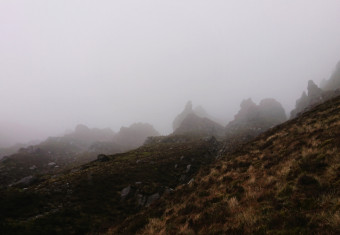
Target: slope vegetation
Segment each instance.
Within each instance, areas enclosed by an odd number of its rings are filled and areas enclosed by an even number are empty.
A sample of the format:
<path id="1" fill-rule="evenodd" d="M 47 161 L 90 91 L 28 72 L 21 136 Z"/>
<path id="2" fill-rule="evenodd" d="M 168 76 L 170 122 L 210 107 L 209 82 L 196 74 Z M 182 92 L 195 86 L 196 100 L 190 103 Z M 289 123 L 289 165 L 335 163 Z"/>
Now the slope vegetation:
<path id="1" fill-rule="evenodd" d="M 210 169 L 202 170 L 196 178 L 189 184 L 178 187 L 173 194 L 168 196 L 155 207 L 150 208 L 135 216 L 129 218 L 119 226 L 115 226 L 109 231 L 113 234 L 128 234 L 132 233 L 145 234 L 340 234 L 340 155 L 339 151 L 340 141 L 340 96 L 320 105 L 290 121 L 271 129 L 232 153 L 228 153 L 214 163 Z"/>
<path id="2" fill-rule="evenodd" d="M 215 159 L 218 143 L 214 138 L 192 140 L 185 143 L 163 143 L 153 144 L 125 153 L 108 156 L 104 155 L 99 155 L 97 160 L 82 166 L 57 175 L 45 175 L 24 188 L 12 187 L 0 190 L 0 231 L 5 234 L 91 234 L 106 231 L 108 227 L 119 223 L 128 216 L 136 213 L 143 208 L 153 205 L 163 195 L 170 194 L 173 189 L 179 185 L 188 183 L 201 167 L 207 166 Z"/>

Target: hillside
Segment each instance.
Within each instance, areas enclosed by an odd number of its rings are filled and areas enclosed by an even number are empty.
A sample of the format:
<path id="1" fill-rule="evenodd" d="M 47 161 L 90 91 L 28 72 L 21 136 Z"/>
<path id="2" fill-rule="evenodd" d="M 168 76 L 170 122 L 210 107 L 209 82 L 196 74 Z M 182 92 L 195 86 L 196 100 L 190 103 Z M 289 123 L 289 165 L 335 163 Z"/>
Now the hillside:
<path id="1" fill-rule="evenodd" d="M 129 218 L 119 226 L 111 227 L 110 234 L 171 234 L 320 234 L 340 234 L 340 156 L 339 152 L 340 138 L 340 96 L 328 101 L 297 117 L 262 134 L 253 141 L 246 144 L 232 153 L 227 153 L 212 165 L 210 169 L 201 170 L 198 176 L 189 184 L 180 186 L 170 195 L 153 207 Z"/>
<path id="2" fill-rule="evenodd" d="M 91 129 L 84 125 L 77 125 L 74 131 L 59 137 L 50 137 L 39 144 L 21 148 L 14 154 L 7 156 L 0 160 L 0 188 L 24 182 L 26 186 L 41 175 L 48 174 L 58 174 L 65 170 L 85 164 L 96 159 L 99 154 L 112 154 L 124 152 L 134 149 L 141 146 L 149 136 L 158 136 L 159 134 L 150 124 L 142 123 L 137 123 L 127 127 L 122 127 L 118 133 L 114 133 L 110 128 L 102 129 L 95 128 Z"/>
<path id="3" fill-rule="evenodd" d="M 113 225 L 117 225 L 128 216 L 135 214 L 143 208 L 151 205 L 161 197 L 172 192 L 178 185 L 188 183 L 200 169 L 208 166 L 215 158 L 219 144 L 213 137 L 204 139 L 188 140 L 184 143 L 164 143 L 150 144 L 129 152 L 113 155 L 99 155 L 97 160 L 77 168 L 54 175 L 42 175 L 38 177 L 28 185 L 17 185 L 0 190 L 0 230 L 6 234 L 78 234 L 103 232 Z M 176 139 L 173 135 L 171 139 Z"/>

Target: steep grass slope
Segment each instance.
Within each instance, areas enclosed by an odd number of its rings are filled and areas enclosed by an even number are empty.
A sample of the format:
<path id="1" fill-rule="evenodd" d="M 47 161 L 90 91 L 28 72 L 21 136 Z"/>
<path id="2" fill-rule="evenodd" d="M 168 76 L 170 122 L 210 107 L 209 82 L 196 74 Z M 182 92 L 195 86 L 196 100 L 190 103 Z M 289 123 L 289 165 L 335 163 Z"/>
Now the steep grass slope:
<path id="1" fill-rule="evenodd" d="M 214 163 L 211 169 L 201 172 L 190 184 L 178 187 L 174 193 L 154 207 L 128 219 L 119 226 L 115 226 L 109 231 L 113 234 L 127 234 L 131 233 L 146 234 L 340 234 L 340 96 L 320 105 L 296 118 L 272 129 L 230 154 L 226 154 L 218 161 Z"/>
<path id="2" fill-rule="evenodd" d="M 156 203 L 158 198 L 167 193 L 180 184 L 185 184 L 203 167 L 215 160 L 218 143 L 214 138 L 200 140 L 194 140 L 184 143 L 165 143 L 153 144 L 125 153 L 108 156 L 104 155 L 99 156 L 98 160 L 58 175 L 44 175 L 40 180 L 25 188 L 10 187 L 0 190 L 0 234 L 94 234 L 105 231 L 113 224 L 118 224 L 128 216 L 136 213 L 144 207 Z"/>

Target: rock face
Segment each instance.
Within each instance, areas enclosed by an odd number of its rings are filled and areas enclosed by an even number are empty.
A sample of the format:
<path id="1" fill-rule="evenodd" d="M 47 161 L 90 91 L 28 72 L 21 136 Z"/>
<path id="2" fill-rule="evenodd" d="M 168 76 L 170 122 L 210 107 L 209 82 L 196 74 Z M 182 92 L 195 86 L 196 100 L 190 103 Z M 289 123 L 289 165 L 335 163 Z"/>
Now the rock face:
<path id="1" fill-rule="evenodd" d="M 201 106 L 198 106 L 194 108 L 191 101 L 188 101 L 183 111 L 174 119 L 173 124 L 173 131 L 175 131 L 181 126 L 182 122 L 186 119 L 188 115 L 193 114 L 194 114 L 199 117 L 209 119 L 217 123 L 221 122 L 220 121 L 208 114 L 205 109 Z"/>
<path id="2" fill-rule="evenodd" d="M 322 89 L 327 91 L 328 90 L 335 90 L 340 88 L 340 60 L 337 65 L 335 70 L 332 75 L 328 80 L 324 80 L 321 85 L 321 87 Z"/>
<path id="3" fill-rule="evenodd" d="M 221 125 L 207 118 L 203 118 L 198 116 L 194 113 L 189 113 L 186 117 L 175 131 L 173 134 L 178 135 L 182 135 L 186 134 L 204 136 L 215 136 L 220 137 L 224 136 L 224 127 Z"/>
<path id="4" fill-rule="evenodd" d="M 308 83 L 308 93 L 304 92 L 301 97 L 296 101 L 296 105 L 295 109 L 291 111 L 291 117 L 289 118 L 294 118 L 300 114 L 308 110 L 313 107 L 339 95 L 340 95 L 340 61 L 339 61 L 331 77 L 327 80 L 324 79 L 321 83 L 321 88 L 318 87 L 311 79 Z"/>
<path id="5" fill-rule="evenodd" d="M 258 106 L 250 99 L 242 101 L 240 106 L 241 108 L 239 112 L 235 116 L 234 120 L 229 123 L 226 127 L 226 133 L 227 137 L 232 137 L 236 135 L 246 135 L 255 136 L 264 131 L 287 120 L 286 116 L 285 111 L 280 103 L 274 99 L 263 99 Z"/>
<path id="6" fill-rule="evenodd" d="M 340 83 L 338 87 L 337 84 L 337 76 L 334 74 L 328 82 L 324 82 L 324 86 L 328 90 L 324 90 L 320 88 L 311 80 L 308 82 L 308 86 L 307 88 L 308 94 L 305 93 L 307 92 L 303 92 L 302 96 L 296 101 L 296 105 L 295 109 L 291 111 L 291 115 L 290 118 L 294 118 L 300 114 L 298 113 L 302 113 L 313 107 L 326 101 L 327 100 L 332 98 L 338 95 L 340 95 Z M 331 85 L 326 85 L 329 84 L 333 84 L 334 89 L 332 91 L 331 89 Z M 340 66 L 339 68 L 339 83 L 340 81 Z"/>
<path id="7" fill-rule="evenodd" d="M 173 124 L 173 129 L 174 131 L 179 128 L 179 127 L 183 121 L 188 115 L 193 113 L 192 102 L 190 101 L 188 101 L 183 111 L 174 119 Z"/>
<path id="8" fill-rule="evenodd" d="M 148 137 L 153 136 L 159 136 L 160 134 L 156 131 L 152 125 L 145 123 L 137 123 L 133 124 L 129 127 L 122 127 L 119 132 L 116 136 L 114 142 L 115 142 L 120 145 L 125 149 L 129 150 L 141 146 L 145 142 Z"/>

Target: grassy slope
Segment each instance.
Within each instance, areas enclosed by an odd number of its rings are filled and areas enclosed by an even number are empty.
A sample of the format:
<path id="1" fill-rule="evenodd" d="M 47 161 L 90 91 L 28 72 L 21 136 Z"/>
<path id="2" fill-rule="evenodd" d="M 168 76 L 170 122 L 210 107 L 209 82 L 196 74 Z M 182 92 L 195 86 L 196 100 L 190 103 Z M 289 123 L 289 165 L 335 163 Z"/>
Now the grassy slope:
<path id="1" fill-rule="evenodd" d="M 158 144 L 147 146 L 126 153 L 113 155 L 105 162 L 95 161 L 56 177 L 52 177 L 34 185 L 25 190 L 12 188 L 0 191 L 0 230 L 6 234 L 80 234 L 104 231 L 113 224 L 117 224 L 128 216 L 138 212 L 141 208 L 137 203 L 136 197 L 137 193 L 147 196 L 157 193 L 162 194 L 167 187 L 173 188 L 190 180 L 201 167 L 209 164 L 215 159 L 217 147 L 216 142 L 210 141 L 198 140 L 186 143 Z M 121 200 L 121 191 L 130 184 L 132 188 L 131 192 L 125 200 Z M 188 165 L 191 165 L 190 171 L 185 173 Z M 185 179 L 180 179 L 183 174 L 187 174 Z"/>
<path id="2" fill-rule="evenodd" d="M 317 107 L 293 120 L 287 122 L 268 131 L 231 154 L 227 154 L 214 164 L 210 171 L 201 171 L 195 181 L 189 185 L 179 187 L 174 194 L 169 196 L 154 207 L 126 220 L 121 226 L 114 226 L 109 233 L 134 233 L 138 230 L 139 234 L 340 234 L 340 228 L 340 96 Z M 149 218 L 145 227 L 143 222 L 142 218 Z M 142 221 L 137 226 L 133 221 Z"/>

